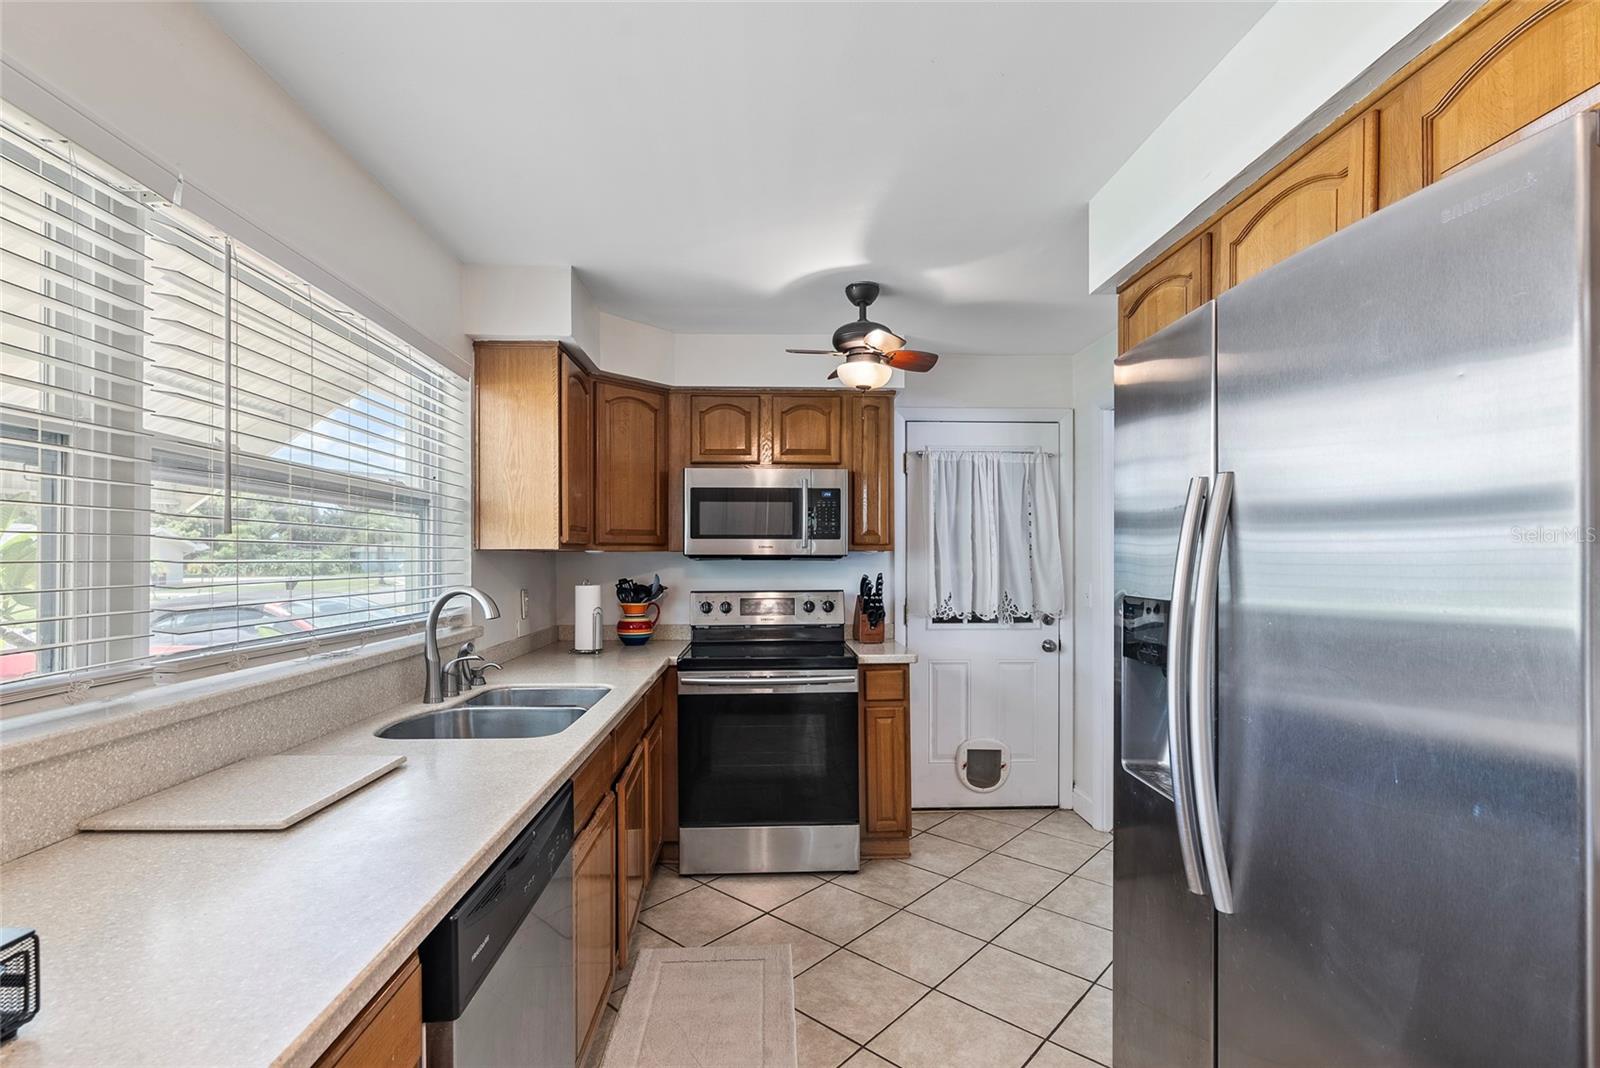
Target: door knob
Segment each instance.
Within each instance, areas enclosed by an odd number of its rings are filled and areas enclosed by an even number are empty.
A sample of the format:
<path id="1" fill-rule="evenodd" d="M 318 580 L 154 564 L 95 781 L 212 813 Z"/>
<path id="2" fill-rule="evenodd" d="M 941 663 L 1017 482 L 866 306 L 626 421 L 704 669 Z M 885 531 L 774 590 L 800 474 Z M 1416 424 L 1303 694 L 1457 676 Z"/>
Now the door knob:
<path id="1" fill-rule="evenodd" d="M 1052 639 L 1044 639 L 1041 644 L 1041 649 L 1046 652 L 1052 653 L 1058 650 L 1057 642 Z"/>

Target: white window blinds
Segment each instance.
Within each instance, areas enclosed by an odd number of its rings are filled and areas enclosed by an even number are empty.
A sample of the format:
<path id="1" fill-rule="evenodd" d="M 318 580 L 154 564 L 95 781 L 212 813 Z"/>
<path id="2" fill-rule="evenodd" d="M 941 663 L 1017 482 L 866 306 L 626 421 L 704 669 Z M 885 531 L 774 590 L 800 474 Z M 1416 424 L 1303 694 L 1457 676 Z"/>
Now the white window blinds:
<path id="1" fill-rule="evenodd" d="M 8 109 L 0 119 L 3 333 L 0 337 L 0 682 L 8 692 L 128 676 L 158 663 L 177 666 L 409 624 L 444 587 L 465 581 L 469 568 L 467 383 L 307 284 L 125 180 Z"/>

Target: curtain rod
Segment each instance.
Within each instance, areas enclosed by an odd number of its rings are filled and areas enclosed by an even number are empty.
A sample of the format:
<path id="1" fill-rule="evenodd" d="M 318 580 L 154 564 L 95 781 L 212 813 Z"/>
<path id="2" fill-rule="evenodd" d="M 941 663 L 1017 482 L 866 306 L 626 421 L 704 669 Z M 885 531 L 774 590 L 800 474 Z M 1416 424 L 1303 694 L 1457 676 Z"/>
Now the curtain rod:
<path id="1" fill-rule="evenodd" d="M 1018 448 L 992 447 L 988 448 L 921 449 L 908 451 L 910 455 L 925 456 L 932 452 L 944 452 L 957 453 L 961 452 L 1008 453 L 1019 455 L 1041 455 L 1055 458 L 1060 456 L 1058 452 L 1036 449 Z"/>

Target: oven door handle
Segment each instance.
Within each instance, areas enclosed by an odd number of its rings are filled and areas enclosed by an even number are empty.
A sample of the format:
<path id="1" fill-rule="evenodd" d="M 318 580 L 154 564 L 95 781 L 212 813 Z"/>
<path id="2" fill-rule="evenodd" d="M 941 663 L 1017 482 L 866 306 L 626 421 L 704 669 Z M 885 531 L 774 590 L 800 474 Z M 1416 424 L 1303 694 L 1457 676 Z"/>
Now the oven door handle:
<path id="1" fill-rule="evenodd" d="M 773 693 L 826 692 L 855 692 L 858 687 L 857 675 L 843 674 L 808 676 L 695 676 L 679 674 L 679 693 L 684 694 L 722 692 Z"/>

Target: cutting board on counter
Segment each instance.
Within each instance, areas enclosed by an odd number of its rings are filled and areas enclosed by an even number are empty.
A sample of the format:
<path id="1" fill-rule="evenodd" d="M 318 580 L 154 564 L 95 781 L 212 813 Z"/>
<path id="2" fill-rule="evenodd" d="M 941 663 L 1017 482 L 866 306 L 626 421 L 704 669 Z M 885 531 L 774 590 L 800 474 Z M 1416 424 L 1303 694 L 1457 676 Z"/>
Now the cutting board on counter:
<path id="1" fill-rule="evenodd" d="M 286 754 L 246 759 L 149 796 L 93 816 L 79 824 L 83 831 L 269 831 L 286 829 L 404 764 L 405 756 Z"/>

